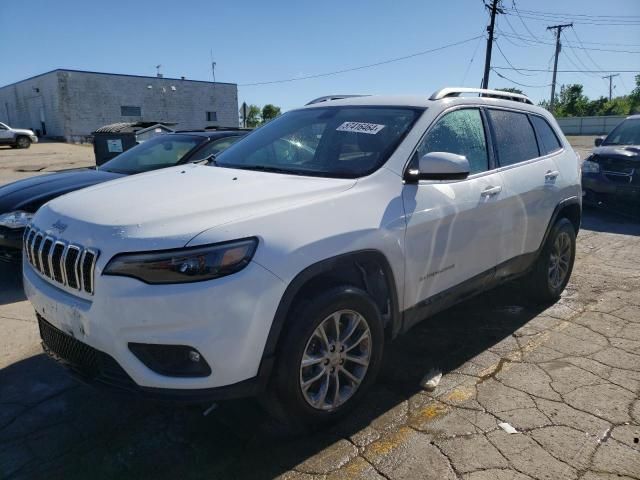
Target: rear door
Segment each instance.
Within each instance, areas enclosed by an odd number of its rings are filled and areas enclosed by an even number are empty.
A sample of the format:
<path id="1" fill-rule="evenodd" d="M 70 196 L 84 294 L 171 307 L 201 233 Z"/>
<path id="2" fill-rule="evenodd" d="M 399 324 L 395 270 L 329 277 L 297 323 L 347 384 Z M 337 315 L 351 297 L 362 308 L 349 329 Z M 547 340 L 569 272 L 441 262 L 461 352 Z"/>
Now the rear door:
<path id="1" fill-rule="evenodd" d="M 489 108 L 487 112 L 491 127 L 499 169 L 504 182 L 501 214 L 502 220 L 502 230 L 498 242 L 498 264 L 513 260 L 522 260 L 514 263 L 515 269 L 506 269 L 502 274 L 518 273 L 518 266 L 527 267 L 527 259 L 539 248 L 554 209 L 558 201 L 558 180 L 559 172 L 554 159 L 562 150 L 560 143 L 544 119 L 526 112 L 503 109 Z"/>

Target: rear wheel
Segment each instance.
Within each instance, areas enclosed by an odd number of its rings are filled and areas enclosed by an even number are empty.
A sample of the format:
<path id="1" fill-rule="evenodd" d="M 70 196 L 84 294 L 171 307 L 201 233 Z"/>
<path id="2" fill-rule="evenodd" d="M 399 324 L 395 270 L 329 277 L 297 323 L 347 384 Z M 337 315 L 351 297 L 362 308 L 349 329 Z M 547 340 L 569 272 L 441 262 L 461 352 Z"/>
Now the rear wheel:
<path id="1" fill-rule="evenodd" d="M 23 148 L 23 149 L 27 148 L 31 145 L 31 141 L 28 137 L 24 136 L 21 136 L 16 139 L 16 144 L 17 148 Z"/>
<path id="2" fill-rule="evenodd" d="M 318 425 L 329 423 L 339 418 L 354 406 L 374 381 L 381 363 L 384 341 L 383 326 L 379 309 L 367 293 L 354 287 L 345 286 L 334 288 L 298 305 L 292 312 L 286 327 L 288 329 L 277 359 L 273 377 L 266 399 L 267 410 L 291 433 L 300 433 Z"/>
<path id="3" fill-rule="evenodd" d="M 548 303 L 558 299 L 569 281 L 575 258 L 576 233 L 572 223 L 567 218 L 561 218 L 554 225 L 534 266 L 527 278 L 527 294 L 535 300 L 544 303 Z"/>

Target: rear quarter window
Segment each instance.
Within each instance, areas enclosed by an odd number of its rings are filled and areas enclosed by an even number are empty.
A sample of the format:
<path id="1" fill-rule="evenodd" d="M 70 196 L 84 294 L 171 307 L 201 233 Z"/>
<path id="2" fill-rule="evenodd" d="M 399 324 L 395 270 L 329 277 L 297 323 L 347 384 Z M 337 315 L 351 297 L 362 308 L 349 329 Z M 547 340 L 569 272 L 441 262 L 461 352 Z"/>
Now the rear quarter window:
<path id="1" fill-rule="evenodd" d="M 560 150 L 562 146 L 558 138 L 552 128 L 544 118 L 533 115 L 530 118 L 538 136 L 540 151 L 541 155 L 546 155 Z"/>
<path id="2" fill-rule="evenodd" d="M 527 115 L 523 113 L 501 110 L 494 110 L 490 109 L 488 113 L 491 121 L 495 136 L 498 159 L 500 166 L 507 166 L 535 158 L 539 156 L 538 146 L 535 133 Z"/>

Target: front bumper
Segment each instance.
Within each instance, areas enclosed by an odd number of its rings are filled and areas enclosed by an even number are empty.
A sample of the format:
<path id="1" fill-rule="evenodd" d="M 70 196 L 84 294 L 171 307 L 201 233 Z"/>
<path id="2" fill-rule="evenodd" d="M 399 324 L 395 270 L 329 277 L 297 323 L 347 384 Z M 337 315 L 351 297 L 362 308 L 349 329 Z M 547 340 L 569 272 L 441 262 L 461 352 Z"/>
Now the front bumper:
<path id="1" fill-rule="evenodd" d="M 66 341 L 91 349 L 110 372 L 121 368 L 120 381 L 110 384 L 154 396 L 220 398 L 253 394 L 268 373 L 271 359 L 263 359 L 264 346 L 279 302 L 285 288 L 284 283 L 264 268 L 252 262 L 241 272 L 212 281 L 177 285 L 148 285 L 131 278 L 110 276 L 96 276 L 95 296 L 73 294 L 58 286 L 32 268 L 25 260 L 23 264 L 25 292 L 39 316 L 65 337 Z M 198 350 L 211 367 L 212 373 L 205 377 L 179 377 L 162 375 L 152 370 L 129 350 L 128 343 L 140 343 L 166 345 L 185 345 Z M 85 377 L 104 384 L 102 370 L 93 366 Z"/>
<path id="2" fill-rule="evenodd" d="M 38 137 L 35 135 L 31 135 L 29 136 L 32 143 L 38 143 Z"/>
<path id="3" fill-rule="evenodd" d="M 583 198 L 586 203 L 600 203 L 629 202 L 640 203 L 640 184 L 636 181 L 632 183 L 626 182 L 613 182 L 605 175 L 601 173 L 587 174 L 583 173 L 582 180 Z"/>
<path id="4" fill-rule="evenodd" d="M 137 384 L 112 357 L 85 344 L 57 329 L 43 318 L 37 314 L 39 328 L 43 349 L 47 355 L 71 371 L 77 379 L 83 382 L 118 390 L 155 400 L 190 403 L 196 403 L 254 396 L 265 388 L 272 361 L 267 361 L 261 367 L 261 372 L 255 377 L 229 386 L 206 389 L 167 389 L 144 387 Z"/>
<path id="5" fill-rule="evenodd" d="M 8 228 L 4 226 L 0 226 L 0 248 L 8 248 L 16 250 L 22 250 L 23 238 L 25 228 Z"/>
<path id="6" fill-rule="evenodd" d="M 22 240 L 24 232 L 24 229 L 10 229 L 6 227 L 0 226 L 0 261 L 7 261 L 13 263 L 19 263 L 21 259 L 22 249 Z"/>

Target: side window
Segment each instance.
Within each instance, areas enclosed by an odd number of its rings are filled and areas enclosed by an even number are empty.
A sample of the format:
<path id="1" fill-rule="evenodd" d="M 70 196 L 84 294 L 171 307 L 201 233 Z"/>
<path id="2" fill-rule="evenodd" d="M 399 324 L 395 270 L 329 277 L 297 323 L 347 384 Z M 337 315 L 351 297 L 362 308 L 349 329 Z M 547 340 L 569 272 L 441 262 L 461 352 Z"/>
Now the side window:
<path id="1" fill-rule="evenodd" d="M 501 110 L 489 110 L 489 114 L 495 134 L 499 165 L 504 166 L 510 165 L 535 158 L 539 156 L 537 141 L 533 128 L 526 114 L 516 112 Z"/>
<path id="2" fill-rule="evenodd" d="M 556 151 L 562 148 L 561 144 L 552 128 L 544 118 L 534 115 L 530 116 L 530 117 L 538 136 L 539 144 L 542 156 Z"/>
<path id="3" fill-rule="evenodd" d="M 461 109 L 445 114 L 429 131 L 418 148 L 419 157 L 431 152 L 447 152 L 466 156 L 469 162 L 471 174 L 485 171 L 489 169 L 487 146 L 482 117 L 478 109 Z"/>

